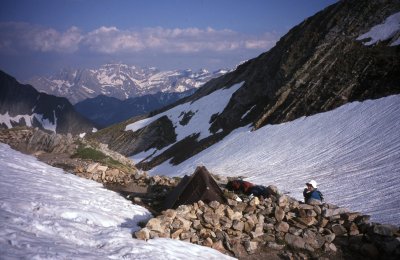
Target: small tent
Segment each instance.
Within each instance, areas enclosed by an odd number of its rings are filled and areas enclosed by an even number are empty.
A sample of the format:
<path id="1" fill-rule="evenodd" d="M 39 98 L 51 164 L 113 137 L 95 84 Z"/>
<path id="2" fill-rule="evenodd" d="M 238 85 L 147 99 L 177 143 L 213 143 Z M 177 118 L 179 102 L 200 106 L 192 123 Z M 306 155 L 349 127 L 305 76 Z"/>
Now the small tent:
<path id="1" fill-rule="evenodd" d="M 191 204 L 200 200 L 204 201 L 206 203 L 213 201 L 217 201 L 223 204 L 226 200 L 221 189 L 208 171 L 205 166 L 198 166 L 195 171 L 190 177 L 186 175 L 177 186 L 177 187 L 170 192 L 166 198 L 163 205 L 164 209 L 172 208 L 176 208 L 181 205 Z"/>

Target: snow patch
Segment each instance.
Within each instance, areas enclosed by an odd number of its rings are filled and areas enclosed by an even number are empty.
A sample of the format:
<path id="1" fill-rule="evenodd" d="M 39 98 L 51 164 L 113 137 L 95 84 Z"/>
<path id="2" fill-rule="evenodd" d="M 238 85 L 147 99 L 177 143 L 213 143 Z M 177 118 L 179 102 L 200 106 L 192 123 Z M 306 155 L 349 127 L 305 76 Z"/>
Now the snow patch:
<path id="1" fill-rule="evenodd" d="M 302 200 L 302 191 L 305 183 L 311 179 L 316 179 L 327 201 L 371 215 L 373 221 L 400 225 L 400 155 L 400 94 L 376 100 L 350 103 L 328 112 L 298 119 L 294 121 L 277 125 L 269 125 L 252 132 L 249 126 L 237 129 L 231 133 L 221 141 L 175 167 L 167 161 L 151 170 L 151 174 L 178 176 L 189 175 L 193 173 L 197 165 L 205 165 L 212 173 L 227 176 L 246 176 L 249 181 L 264 185 L 274 184 L 298 199 Z"/>
<path id="2" fill-rule="evenodd" d="M 372 45 L 380 41 L 384 41 L 389 39 L 393 37 L 394 35 L 400 31 L 400 12 L 398 12 L 390 16 L 386 19 L 384 23 L 374 26 L 366 33 L 358 37 L 357 40 L 362 40 L 370 38 L 370 40 L 366 42 L 364 42 L 364 45 L 368 45 L 366 46 Z M 399 45 L 400 43 L 400 38 L 399 38 L 392 42 L 391 46 Z"/>
<path id="3" fill-rule="evenodd" d="M 153 217 L 145 208 L 133 204 L 116 193 L 103 188 L 102 184 L 81 178 L 45 164 L 32 157 L 13 150 L 7 145 L 0 144 L 0 205 L 0 246 L 2 259 L 161 259 L 233 259 L 213 249 L 171 239 L 154 239 L 147 242 L 132 238 L 132 232 L 140 229 L 138 223 Z"/>
<path id="4" fill-rule="evenodd" d="M 242 86 L 243 82 L 234 85 L 229 88 L 220 89 L 202 98 L 191 103 L 188 102 L 175 107 L 165 112 L 152 117 L 141 120 L 126 126 L 125 131 L 132 131 L 134 132 L 148 125 L 158 119 L 164 116 L 167 116 L 174 126 L 177 137 L 177 142 L 193 134 L 200 134 L 198 141 L 211 135 L 209 129 L 211 116 L 222 112 L 228 103 L 233 93 L 237 91 Z M 187 125 L 181 125 L 182 115 L 186 114 L 192 112 L 194 114 Z"/>
<path id="5" fill-rule="evenodd" d="M 4 114 L 0 114 L 0 124 L 5 124 L 8 128 L 12 128 L 12 122 L 16 123 L 20 122 L 21 119 L 24 119 L 26 126 L 31 127 L 32 127 L 32 123 L 35 117 L 42 126 L 43 128 L 51 131 L 56 132 L 57 123 L 57 118 L 54 110 L 53 109 L 53 113 L 55 120 L 55 124 L 51 123 L 49 119 L 44 118 L 44 116 L 40 114 L 35 113 L 31 115 L 18 115 L 13 117 L 9 115 L 8 111 Z"/>

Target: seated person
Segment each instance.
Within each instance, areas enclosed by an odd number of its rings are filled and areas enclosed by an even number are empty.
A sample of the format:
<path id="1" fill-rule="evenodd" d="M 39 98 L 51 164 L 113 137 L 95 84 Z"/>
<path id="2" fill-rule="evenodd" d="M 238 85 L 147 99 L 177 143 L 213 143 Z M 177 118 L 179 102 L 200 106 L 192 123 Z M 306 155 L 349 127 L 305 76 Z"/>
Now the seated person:
<path id="1" fill-rule="evenodd" d="M 306 183 L 307 187 L 304 189 L 303 193 L 304 199 L 306 204 L 315 205 L 319 205 L 322 203 L 323 197 L 322 193 L 317 189 L 317 182 L 314 180 L 309 181 L 311 182 Z"/>

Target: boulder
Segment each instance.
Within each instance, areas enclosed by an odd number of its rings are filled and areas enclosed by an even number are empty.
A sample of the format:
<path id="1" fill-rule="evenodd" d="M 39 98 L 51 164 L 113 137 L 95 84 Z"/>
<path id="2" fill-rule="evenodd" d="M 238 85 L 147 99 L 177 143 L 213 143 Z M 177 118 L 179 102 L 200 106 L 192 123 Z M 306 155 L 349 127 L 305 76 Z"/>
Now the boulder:
<path id="1" fill-rule="evenodd" d="M 278 195 L 279 192 L 277 187 L 274 185 L 269 185 L 267 188 L 267 192 L 269 195 L 273 195 L 274 196 Z"/>
<path id="2" fill-rule="evenodd" d="M 269 242 L 267 243 L 267 247 L 268 247 L 274 250 L 283 250 L 285 246 L 286 245 L 280 244 L 275 243 L 277 242 Z"/>
<path id="3" fill-rule="evenodd" d="M 279 197 L 278 202 L 278 206 L 282 208 L 286 207 L 288 204 L 288 197 L 285 195 L 283 195 Z"/>
<path id="4" fill-rule="evenodd" d="M 398 231 L 398 228 L 396 226 L 385 224 L 386 225 L 375 224 L 372 230 L 374 234 L 376 234 L 384 236 L 391 236 Z"/>
<path id="5" fill-rule="evenodd" d="M 144 228 L 136 232 L 135 233 L 135 237 L 138 239 L 142 240 L 146 240 L 150 239 L 150 230 L 148 228 Z"/>
<path id="6" fill-rule="evenodd" d="M 338 224 L 334 224 L 333 226 L 332 224 L 332 230 L 335 234 L 337 236 L 341 236 L 347 233 L 347 231 L 342 225 Z"/>
<path id="7" fill-rule="evenodd" d="M 151 218 L 153 219 L 150 219 L 146 225 L 146 226 L 149 230 L 157 232 L 162 233 L 164 232 L 165 228 L 162 224 L 160 219 L 156 218 Z"/>
<path id="8" fill-rule="evenodd" d="M 93 163 L 89 164 L 86 170 L 86 172 L 93 173 L 95 173 L 97 171 L 97 167 L 101 164 L 97 163 Z"/>
<path id="9" fill-rule="evenodd" d="M 244 229 L 244 223 L 243 221 L 235 220 L 233 222 L 232 228 L 236 230 L 241 231 Z"/>
<path id="10" fill-rule="evenodd" d="M 314 209 L 314 206 L 313 205 L 303 204 L 299 204 L 298 208 L 301 209 L 306 210 L 310 210 Z"/>
<path id="11" fill-rule="evenodd" d="M 278 232 L 282 232 L 287 233 L 289 230 L 289 224 L 286 222 L 282 221 L 278 223 L 275 226 L 275 230 Z"/>
<path id="12" fill-rule="evenodd" d="M 254 254 L 258 247 L 258 242 L 252 241 L 245 241 L 244 245 L 245 249 L 249 254 Z"/>
<path id="13" fill-rule="evenodd" d="M 260 201 L 258 197 L 255 197 L 251 199 L 249 203 L 250 206 L 254 207 L 260 204 Z"/>
<path id="14" fill-rule="evenodd" d="M 215 249 L 223 253 L 227 251 L 226 250 L 224 247 L 223 242 L 219 240 L 220 241 L 215 241 L 217 242 L 213 243 L 211 247 L 214 249 Z"/>
<path id="15" fill-rule="evenodd" d="M 293 235 L 289 233 L 286 233 L 285 238 L 286 243 L 293 248 L 298 249 L 305 249 L 305 242 L 303 238 L 299 236 Z"/>
<path id="16" fill-rule="evenodd" d="M 345 208 L 327 208 L 322 211 L 322 216 L 327 218 L 338 215 L 342 214 L 350 212 L 349 211 L 349 209 Z"/>
<path id="17" fill-rule="evenodd" d="M 275 217 L 278 222 L 281 222 L 285 216 L 285 213 L 283 209 L 279 207 L 276 207 L 275 210 Z"/>

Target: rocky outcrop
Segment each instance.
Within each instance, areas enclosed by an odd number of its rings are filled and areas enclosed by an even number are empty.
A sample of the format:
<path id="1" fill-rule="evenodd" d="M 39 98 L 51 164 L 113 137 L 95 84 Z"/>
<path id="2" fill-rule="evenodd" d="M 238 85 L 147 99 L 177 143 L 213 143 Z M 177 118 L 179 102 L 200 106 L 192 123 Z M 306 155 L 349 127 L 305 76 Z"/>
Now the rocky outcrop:
<path id="1" fill-rule="evenodd" d="M 236 70 L 216 79 L 211 80 L 190 97 L 180 102 L 190 102 L 203 98 L 216 90 L 242 82 L 245 82 L 233 95 L 223 112 L 213 116 L 209 119 L 212 136 L 202 140 L 195 136 L 190 136 L 179 142 L 169 142 L 170 147 L 156 158 L 152 158 L 141 164 L 144 168 L 149 169 L 167 160 L 174 164 L 178 164 L 217 142 L 236 128 L 251 124 L 255 130 L 267 124 L 276 124 L 331 110 L 349 102 L 377 98 L 400 93 L 400 57 L 399 46 L 391 46 L 385 41 L 368 47 L 356 39 L 373 26 L 383 22 L 388 16 L 400 11 L 400 1 L 350 1 L 340 1 L 307 19 L 284 35 L 271 50 L 239 66 Z M 106 136 L 115 135 L 125 142 L 133 134 L 125 131 L 121 126 L 119 134 L 101 131 L 92 137 L 102 140 L 116 140 Z M 145 137 L 148 143 L 161 138 L 155 135 L 152 139 L 140 134 L 138 130 L 131 142 L 141 142 Z M 118 151 L 126 155 L 131 155 L 140 151 L 131 144 L 132 149 L 120 149 L 117 144 L 113 144 Z M 182 145 L 185 149 L 185 156 L 179 155 Z M 157 132 L 164 132 L 158 125 Z M 121 124 L 125 126 L 134 120 Z M 157 148 L 155 144 L 151 148 Z"/>
<path id="2" fill-rule="evenodd" d="M 249 197 L 242 197 L 243 201 L 239 202 L 233 199 L 234 195 L 226 191 L 228 203 L 224 204 L 214 201 L 206 204 L 201 201 L 190 205 L 183 205 L 174 210 L 170 209 L 163 211 L 161 215 L 149 220 L 145 227 L 135 233 L 136 238 L 146 240 L 159 237 L 177 239 L 214 248 L 224 253 L 245 259 L 249 254 L 257 254 L 261 251 L 277 250 L 281 256 L 298 258 L 319 257 L 326 257 L 335 259 L 344 254 L 357 255 L 372 258 L 379 256 L 388 259 L 395 259 L 400 256 L 400 234 L 399 227 L 390 225 L 383 225 L 369 222 L 369 216 L 327 203 L 320 205 L 312 205 L 304 204 L 278 192 L 275 186 L 271 186 L 268 190 L 273 191 L 268 198 Z"/>
<path id="3" fill-rule="evenodd" d="M 88 179 L 91 179 L 104 184 L 108 184 L 112 183 L 122 185 L 127 185 L 140 174 L 131 160 L 114 151 L 108 149 L 107 145 L 75 137 L 70 134 L 65 135 L 49 132 L 45 132 L 39 129 L 22 127 L 10 129 L 0 129 L 0 142 L 6 143 L 14 149 L 30 154 L 34 155 L 39 159 L 51 165 L 62 168 L 69 172 Z M 79 151 L 86 149 L 86 153 L 91 153 L 95 155 L 92 158 L 86 154 Z"/>

